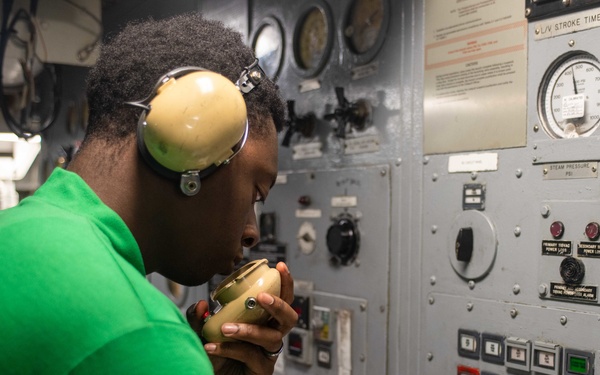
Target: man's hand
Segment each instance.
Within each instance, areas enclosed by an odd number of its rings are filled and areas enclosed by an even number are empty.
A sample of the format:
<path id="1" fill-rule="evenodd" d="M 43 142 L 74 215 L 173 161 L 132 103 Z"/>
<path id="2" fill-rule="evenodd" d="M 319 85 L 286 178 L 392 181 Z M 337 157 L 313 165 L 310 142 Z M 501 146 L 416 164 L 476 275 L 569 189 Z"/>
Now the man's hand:
<path id="1" fill-rule="evenodd" d="M 293 300 L 293 280 L 285 263 L 279 262 L 276 267 L 281 276 L 281 296 L 277 297 L 267 293 L 261 293 L 256 297 L 259 303 L 272 317 L 265 326 L 240 323 L 224 323 L 221 328 L 223 335 L 238 340 L 233 342 L 213 343 L 207 343 L 204 347 L 211 359 L 216 374 L 232 374 L 257 375 L 272 374 L 278 353 L 283 345 L 283 338 L 296 324 L 298 316 L 290 305 Z M 194 330 L 200 335 L 203 323 L 201 318 L 208 309 L 208 302 L 200 301 L 188 309 L 187 316 L 188 321 Z"/>

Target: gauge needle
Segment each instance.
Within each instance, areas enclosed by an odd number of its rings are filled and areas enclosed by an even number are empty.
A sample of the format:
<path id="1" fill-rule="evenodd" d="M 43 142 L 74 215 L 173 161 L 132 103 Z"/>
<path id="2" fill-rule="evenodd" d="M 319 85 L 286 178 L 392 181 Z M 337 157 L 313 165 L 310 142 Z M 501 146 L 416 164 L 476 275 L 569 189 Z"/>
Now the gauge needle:
<path id="1" fill-rule="evenodd" d="M 572 77 L 574 88 L 575 95 L 579 94 L 578 93 L 577 87 L 577 83 L 575 78 L 574 76 L 574 72 L 573 68 L 571 68 L 572 72 Z"/>

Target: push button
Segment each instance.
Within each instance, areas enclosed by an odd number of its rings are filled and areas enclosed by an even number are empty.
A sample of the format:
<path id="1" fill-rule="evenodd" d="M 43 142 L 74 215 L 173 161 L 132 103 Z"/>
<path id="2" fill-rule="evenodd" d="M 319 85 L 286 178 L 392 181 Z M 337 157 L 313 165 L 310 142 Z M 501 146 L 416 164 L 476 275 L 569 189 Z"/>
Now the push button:
<path id="1" fill-rule="evenodd" d="M 516 337 L 510 337 L 505 340 L 506 349 L 505 364 L 507 368 L 510 368 L 525 371 L 530 371 L 530 355 L 531 341 Z"/>
<path id="2" fill-rule="evenodd" d="M 475 359 L 479 359 L 479 333 L 475 331 L 459 329 L 458 334 L 458 354 L 463 357 L 466 357 Z"/>
<path id="3" fill-rule="evenodd" d="M 558 375 L 560 367 L 561 349 L 560 345 L 537 341 L 533 343 L 532 352 L 532 369 L 535 373 L 553 375 Z"/>
<path id="4" fill-rule="evenodd" d="M 482 344 L 482 351 L 481 356 L 483 361 L 504 365 L 504 337 L 502 336 L 484 333 L 483 332 L 481 336 Z"/>

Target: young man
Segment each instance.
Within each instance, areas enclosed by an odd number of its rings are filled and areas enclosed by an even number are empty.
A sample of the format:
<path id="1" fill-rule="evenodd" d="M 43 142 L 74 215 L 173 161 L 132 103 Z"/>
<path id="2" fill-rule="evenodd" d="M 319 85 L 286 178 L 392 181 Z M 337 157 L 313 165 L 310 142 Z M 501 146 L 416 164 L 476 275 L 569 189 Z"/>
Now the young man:
<path id="1" fill-rule="evenodd" d="M 91 69 L 88 80 L 89 131 L 67 170 L 57 169 L 33 196 L 26 198 L 17 207 L 0 212 L 0 262 L 3 266 L 0 279 L 0 374 L 204 374 L 215 373 L 271 374 L 283 339 L 296 323 L 297 315 L 289 305 L 293 298 L 293 281 L 284 263 L 276 265 L 281 275 L 281 298 L 266 293 L 258 294 L 258 303 L 273 316 L 266 326 L 224 323 L 221 332 L 237 341 L 202 345 L 198 336 L 207 304 L 204 300 L 188 309 L 189 324 L 176 307 L 146 280 L 146 274 L 157 272 L 176 282 L 189 286 L 205 283 L 215 274 L 229 274 L 242 258 L 242 248 L 255 246 L 259 237 L 254 208 L 255 202 L 265 200 L 277 174 L 277 132 L 282 128 L 284 107 L 275 85 L 262 74 L 253 55 L 238 33 L 193 13 L 159 21 L 150 20 L 129 25 L 103 47 L 97 64 Z"/>

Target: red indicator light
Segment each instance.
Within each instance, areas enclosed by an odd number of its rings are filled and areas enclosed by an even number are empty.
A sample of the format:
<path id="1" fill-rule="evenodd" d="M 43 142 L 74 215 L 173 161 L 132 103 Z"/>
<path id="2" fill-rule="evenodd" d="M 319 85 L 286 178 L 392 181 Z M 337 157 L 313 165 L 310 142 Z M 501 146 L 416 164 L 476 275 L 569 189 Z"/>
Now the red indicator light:
<path id="1" fill-rule="evenodd" d="M 597 240 L 600 236 L 600 225 L 595 222 L 591 222 L 586 226 L 585 231 L 586 236 L 591 240 Z"/>
<path id="2" fill-rule="evenodd" d="M 300 197 L 299 196 L 298 202 L 301 206 L 305 206 L 305 207 L 310 205 L 311 204 L 311 200 L 310 196 L 305 195 Z"/>
<path id="3" fill-rule="evenodd" d="M 480 375 L 480 373 L 479 369 L 461 365 L 458 365 L 457 368 L 457 375 Z"/>
<path id="4" fill-rule="evenodd" d="M 564 232 L 564 225 L 561 221 L 556 221 L 551 224 L 550 228 L 550 232 L 553 237 L 557 239 L 561 237 L 563 237 L 562 236 Z"/>

